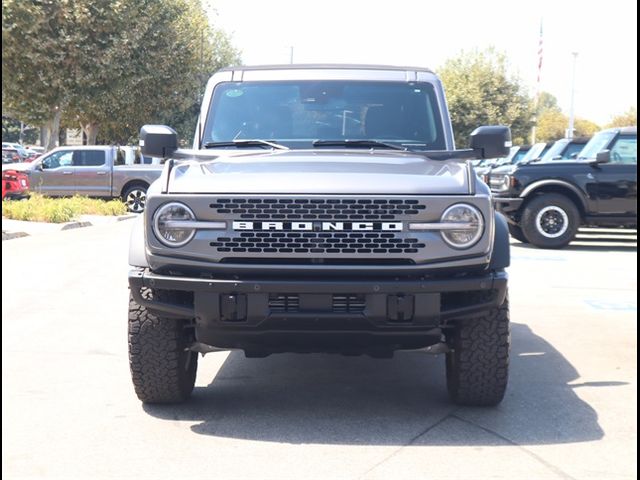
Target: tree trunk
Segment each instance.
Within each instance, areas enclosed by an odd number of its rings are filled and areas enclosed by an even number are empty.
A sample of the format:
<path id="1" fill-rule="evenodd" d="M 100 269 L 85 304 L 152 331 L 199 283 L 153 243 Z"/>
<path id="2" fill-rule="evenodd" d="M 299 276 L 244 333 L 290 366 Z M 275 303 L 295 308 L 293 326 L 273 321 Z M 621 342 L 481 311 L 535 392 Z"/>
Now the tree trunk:
<path id="1" fill-rule="evenodd" d="M 97 140 L 97 136 L 99 128 L 99 124 L 96 122 L 90 122 L 82 125 L 82 130 L 86 136 L 87 140 L 87 145 L 95 145 Z"/>
<path id="2" fill-rule="evenodd" d="M 61 113 L 62 113 L 60 109 L 56 109 L 53 113 L 52 117 L 46 121 L 42 127 L 43 133 L 43 146 L 46 152 L 58 146 L 60 126 L 61 117 Z"/>

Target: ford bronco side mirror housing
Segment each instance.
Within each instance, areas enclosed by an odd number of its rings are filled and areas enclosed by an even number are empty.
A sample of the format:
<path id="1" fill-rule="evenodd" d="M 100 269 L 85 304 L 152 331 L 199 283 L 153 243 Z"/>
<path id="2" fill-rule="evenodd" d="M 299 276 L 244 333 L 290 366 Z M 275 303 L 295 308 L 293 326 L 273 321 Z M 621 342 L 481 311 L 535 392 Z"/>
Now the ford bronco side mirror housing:
<path id="1" fill-rule="evenodd" d="M 596 156 L 595 162 L 596 164 L 600 164 L 609 163 L 611 158 L 610 151 L 611 150 L 606 149 L 597 153 Z"/>
<path id="2" fill-rule="evenodd" d="M 474 130 L 470 136 L 470 146 L 474 151 L 478 158 L 493 158 L 506 157 L 509 153 L 512 145 L 510 128 L 505 126 L 482 126 Z"/>
<path id="3" fill-rule="evenodd" d="M 172 155 L 178 149 L 177 132 L 173 129 L 164 125 L 144 125 L 140 131 L 140 146 L 143 155 L 148 156 L 166 158 Z"/>

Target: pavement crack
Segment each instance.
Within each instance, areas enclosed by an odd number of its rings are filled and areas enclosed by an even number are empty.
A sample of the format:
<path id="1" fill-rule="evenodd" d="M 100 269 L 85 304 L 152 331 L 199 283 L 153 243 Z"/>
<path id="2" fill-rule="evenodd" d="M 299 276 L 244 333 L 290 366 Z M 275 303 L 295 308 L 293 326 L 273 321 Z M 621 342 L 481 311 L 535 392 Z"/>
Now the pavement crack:
<path id="1" fill-rule="evenodd" d="M 434 423 L 430 425 L 418 434 L 413 437 L 407 442 L 396 449 L 384 458 L 371 467 L 358 477 L 358 480 L 362 479 L 371 472 L 392 458 L 402 450 L 406 447 L 410 446 L 415 443 L 418 439 L 446 421 L 447 419 L 452 418 L 456 418 L 454 414 L 457 410 L 448 413 Z"/>
<path id="2" fill-rule="evenodd" d="M 479 424 L 471 420 L 456 415 L 456 410 L 448 415 L 448 417 L 454 418 L 462 422 L 470 425 L 482 430 L 487 433 L 494 436 L 515 447 L 541 464 L 560 477 L 566 480 L 576 480 L 576 479 L 559 468 L 538 455 L 512 440 L 497 432 L 489 428 Z"/>

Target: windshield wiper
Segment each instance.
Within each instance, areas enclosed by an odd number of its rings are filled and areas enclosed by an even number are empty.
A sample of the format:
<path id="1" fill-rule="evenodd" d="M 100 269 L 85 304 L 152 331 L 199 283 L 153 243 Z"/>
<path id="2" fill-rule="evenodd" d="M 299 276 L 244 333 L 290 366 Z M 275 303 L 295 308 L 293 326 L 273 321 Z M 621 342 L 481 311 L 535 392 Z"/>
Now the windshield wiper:
<path id="1" fill-rule="evenodd" d="M 282 150 L 288 150 L 289 148 L 271 141 L 259 139 L 237 139 L 237 140 L 221 142 L 208 142 L 203 145 L 206 148 L 227 147 L 231 146 L 240 147 L 248 147 L 255 146 L 264 147 Z"/>
<path id="2" fill-rule="evenodd" d="M 334 146 L 343 146 L 361 148 L 373 148 L 377 147 L 398 150 L 407 151 L 407 148 L 398 145 L 372 140 L 354 140 L 346 139 L 344 140 L 316 140 L 312 142 L 313 147 Z"/>

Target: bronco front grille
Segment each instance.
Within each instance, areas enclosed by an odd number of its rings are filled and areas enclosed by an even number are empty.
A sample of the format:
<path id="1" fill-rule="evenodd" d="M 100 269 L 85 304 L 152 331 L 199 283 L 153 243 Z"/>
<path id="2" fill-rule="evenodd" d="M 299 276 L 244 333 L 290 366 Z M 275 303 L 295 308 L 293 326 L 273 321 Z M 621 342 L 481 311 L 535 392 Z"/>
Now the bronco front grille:
<path id="1" fill-rule="evenodd" d="M 365 220 L 375 221 L 392 220 L 400 215 L 405 216 L 416 215 L 426 208 L 418 200 L 412 199 L 316 199 L 294 198 L 268 198 L 264 199 L 248 198 L 219 198 L 209 205 L 218 215 L 232 215 L 236 218 L 247 220 Z"/>
<path id="2" fill-rule="evenodd" d="M 421 259 L 428 257 L 427 249 L 433 245 L 434 233 L 409 230 L 410 222 L 437 221 L 442 210 L 440 198 L 429 199 L 418 196 L 351 196 L 328 195 L 323 197 L 298 195 L 289 196 L 271 195 L 219 196 L 207 200 L 202 220 L 213 221 L 224 220 L 229 227 L 224 231 L 212 230 L 206 233 L 206 243 L 213 257 L 228 263 L 236 261 L 279 263 L 291 261 L 319 263 L 356 263 L 364 260 L 400 264 L 414 264 Z"/>
<path id="3" fill-rule="evenodd" d="M 375 232 L 358 233 L 352 232 L 243 232 L 231 237 L 220 237 L 215 241 L 209 244 L 219 252 L 250 253 L 266 253 L 365 254 L 370 253 L 379 254 L 393 254 L 416 253 L 427 245 L 416 238 L 398 238 L 395 233 Z"/>

